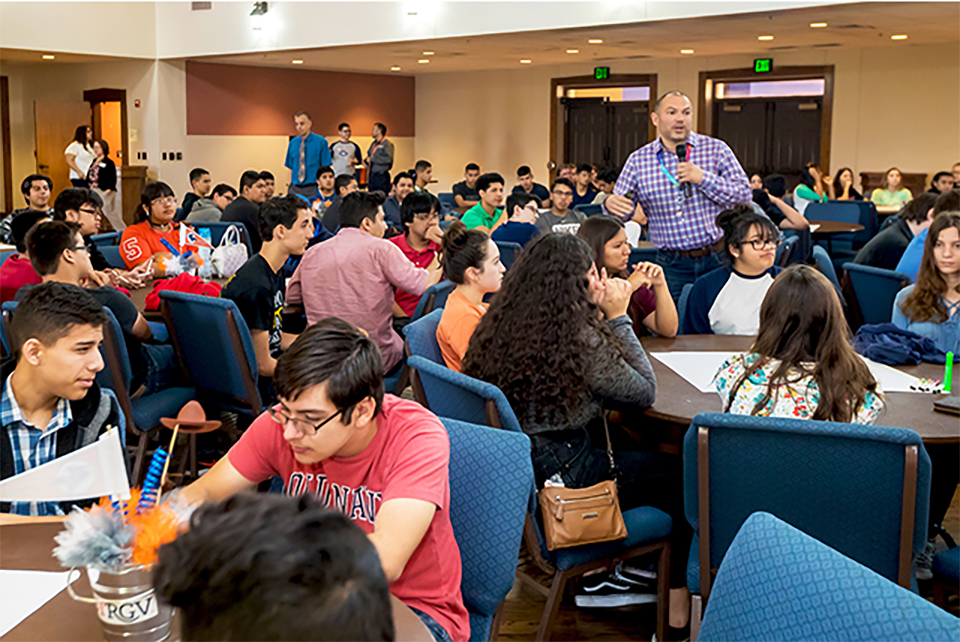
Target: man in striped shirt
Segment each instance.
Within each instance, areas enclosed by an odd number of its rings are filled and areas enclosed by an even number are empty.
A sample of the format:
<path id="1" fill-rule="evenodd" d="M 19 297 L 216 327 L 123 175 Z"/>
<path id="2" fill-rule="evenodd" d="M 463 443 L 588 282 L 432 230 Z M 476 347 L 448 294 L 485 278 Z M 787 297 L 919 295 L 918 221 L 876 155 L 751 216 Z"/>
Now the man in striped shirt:
<path id="1" fill-rule="evenodd" d="M 102 306 L 89 294 L 79 287 L 62 283 L 50 282 L 35 286 L 15 310 L 9 329 L 16 363 L 13 370 L 13 357 L 0 365 L 3 380 L 0 399 L 0 479 L 9 478 L 42 465 L 92 443 L 111 426 L 123 431 L 124 424 L 117 400 L 110 391 L 98 388 L 95 378 L 104 365 L 98 348 L 103 336 L 102 327 L 106 320 Z M 29 516 L 64 515 L 75 502 L 2 502 L 0 511 Z"/>
<path id="2" fill-rule="evenodd" d="M 714 224 L 717 214 L 739 202 L 750 202 L 752 195 L 747 176 L 730 148 L 720 140 L 692 132 L 692 106 L 689 98 L 679 91 L 671 91 L 660 97 L 651 118 L 658 131 L 658 138 L 630 155 L 612 193 L 603 204 L 607 212 L 625 221 L 632 218 L 638 203 L 648 218 L 650 240 L 657 249 L 656 262 L 662 266 L 673 298 L 678 301 L 683 286 L 719 266 L 722 249 L 722 231 Z M 682 144 L 686 146 L 685 162 L 678 159 L 677 149 Z"/>

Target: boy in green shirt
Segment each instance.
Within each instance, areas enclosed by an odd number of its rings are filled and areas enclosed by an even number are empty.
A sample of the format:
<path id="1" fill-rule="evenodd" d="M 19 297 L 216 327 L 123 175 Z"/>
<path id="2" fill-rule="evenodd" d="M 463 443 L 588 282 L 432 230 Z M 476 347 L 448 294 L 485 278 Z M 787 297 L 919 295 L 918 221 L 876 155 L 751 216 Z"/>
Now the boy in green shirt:
<path id="1" fill-rule="evenodd" d="M 505 221 L 506 217 L 501 206 L 503 202 L 504 186 L 504 179 L 499 173 L 488 173 L 482 175 L 477 179 L 476 188 L 480 198 L 480 202 L 465 212 L 461 220 L 468 230 L 481 227 L 486 229 L 487 233 L 491 233 Z"/>

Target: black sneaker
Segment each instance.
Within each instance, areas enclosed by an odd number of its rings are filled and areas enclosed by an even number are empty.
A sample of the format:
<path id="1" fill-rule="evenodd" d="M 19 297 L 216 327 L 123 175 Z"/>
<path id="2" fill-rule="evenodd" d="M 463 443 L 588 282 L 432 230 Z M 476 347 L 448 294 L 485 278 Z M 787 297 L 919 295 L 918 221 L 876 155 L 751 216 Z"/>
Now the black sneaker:
<path id="1" fill-rule="evenodd" d="M 619 571 L 619 567 L 610 572 L 596 574 L 582 578 L 575 599 L 577 606 L 584 608 L 611 608 L 657 602 L 656 582 L 642 581 L 626 578 Z"/>
<path id="2" fill-rule="evenodd" d="M 655 569 L 655 564 L 652 568 L 647 568 L 632 565 L 628 562 L 624 562 L 618 568 L 619 572 L 625 579 L 643 583 L 649 585 L 656 586 L 657 573 Z"/>

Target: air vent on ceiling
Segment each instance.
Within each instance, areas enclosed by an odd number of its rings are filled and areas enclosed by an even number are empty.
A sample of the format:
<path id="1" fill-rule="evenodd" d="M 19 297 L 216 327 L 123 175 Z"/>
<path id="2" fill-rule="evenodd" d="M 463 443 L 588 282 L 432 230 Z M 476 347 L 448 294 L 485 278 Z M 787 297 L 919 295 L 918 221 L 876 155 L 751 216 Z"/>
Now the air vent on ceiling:
<path id="1" fill-rule="evenodd" d="M 823 43 L 825 44 L 821 44 L 813 45 L 813 48 L 830 48 L 839 47 L 842 45 L 839 43 Z"/>
<path id="2" fill-rule="evenodd" d="M 835 30 L 876 30 L 876 27 L 870 25 L 848 24 L 846 25 L 840 25 L 832 28 Z"/>
<path id="3" fill-rule="evenodd" d="M 768 47 L 768 51 L 781 51 L 797 49 L 797 46 L 789 45 L 784 45 L 782 46 Z"/>
<path id="4" fill-rule="evenodd" d="M 464 52 L 451 52 L 445 55 L 448 55 L 446 56 L 455 57 L 463 56 L 468 55 Z"/>
<path id="5" fill-rule="evenodd" d="M 191 3 L 191 11 L 199 11 L 208 10 L 212 9 L 212 2 L 208 1 L 195 1 Z"/>
<path id="6" fill-rule="evenodd" d="M 622 60 L 634 60 L 651 58 L 651 55 L 635 55 L 631 56 L 625 56 L 596 58 L 595 60 L 599 62 L 611 61 Z"/>

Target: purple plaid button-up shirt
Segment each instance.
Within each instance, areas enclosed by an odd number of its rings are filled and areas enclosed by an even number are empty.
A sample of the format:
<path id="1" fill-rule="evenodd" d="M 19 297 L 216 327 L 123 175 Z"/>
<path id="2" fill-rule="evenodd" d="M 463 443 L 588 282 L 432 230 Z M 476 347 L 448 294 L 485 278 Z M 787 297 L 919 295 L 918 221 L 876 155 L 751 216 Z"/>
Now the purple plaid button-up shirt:
<path id="1" fill-rule="evenodd" d="M 703 180 L 698 184 L 691 184 L 691 197 L 684 197 L 682 189 L 667 177 L 666 172 L 676 179 L 678 160 L 675 152 L 671 152 L 664 147 L 659 137 L 630 155 L 613 190 L 615 194 L 624 195 L 633 192 L 634 203 L 639 203 L 648 218 L 650 240 L 656 248 L 683 250 L 699 248 L 713 244 L 722 237 L 722 232 L 714 223 L 716 216 L 723 210 L 735 204 L 753 200 L 747 176 L 730 148 L 720 140 L 691 132 L 688 139 L 689 160 L 703 170 Z"/>

